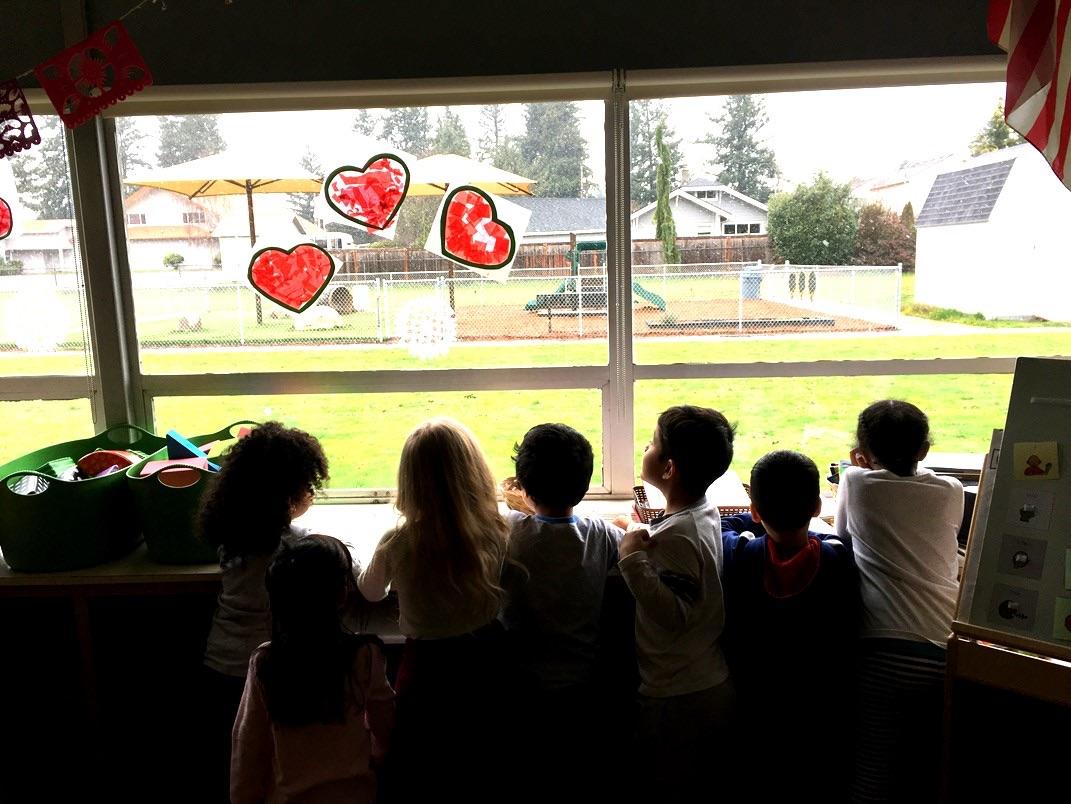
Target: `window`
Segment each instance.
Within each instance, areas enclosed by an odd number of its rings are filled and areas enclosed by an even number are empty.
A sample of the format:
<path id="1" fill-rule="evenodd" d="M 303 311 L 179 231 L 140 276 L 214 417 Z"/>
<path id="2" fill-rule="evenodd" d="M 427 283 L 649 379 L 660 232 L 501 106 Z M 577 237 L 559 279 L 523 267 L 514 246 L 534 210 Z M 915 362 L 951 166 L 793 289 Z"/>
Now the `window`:
<path id="1" fill-rule="evenodd" d="M 533 424 L 545 421 L 565 421 L 586 435 L 595 450 L 593 488 L 602 485 L 602 426 L 599 390 L 584 390 L 427 392 L 218 396 L 210 397 L 182 396 L 157 397 L 154 404 L 156 421 L 192 434 L 207 434 L 240 419 L 266 420 L 273 417 L 310 431 L 322 441 L 331 461 L 331 488 L 392 488 L 396 482 L 400 447 L 411 429 L 432 416 L 449 416 L 465 422 L 475 433 L 497 478 L 513 476 L 512 448 Z"/>
<path id="2" fill-rule="evenodd" d="M 1056 303 L 1071 296 L 1071 283 L 1040 264 L 1061 265 L 1061 195 L 1012 203 L 1050 225 L 1031 229 L 1025 242 L 953 239 L 962 223 L 1019 231 L 996 207 L 950 208 L 927 188 L 953 184 L 990 200 L 1013 190 L 1029 149 L 986 154 L 968 165 L 937 158 L 963 149 L 986 123 L 1003 88 L 997 84 L 783 92 L 760 98 L 770 123 L 753 133 L 778 163 L 756 182 L 714 174 L 711 121 L 739 103 L 737 95 L 657 99 L 667 76 L 633 71 L 628 96 L 679 133 L 681 162 L 671 184 L 679 252 L 665 256 L 653 222 L 658 190 L 640 138 L 632 140 L 607 84 L 562 91 L 595 99 L 524 104 L 191 115 L 219 149 L 263 150 L 258 133 L 267 129 L 297 131 L 321 174 L 349 159 L 335 140 L 357 128 L 409 152 L 431 146 L 402 136 L 404 116 L 448 154 L 489 161 L 521 175 L 540 169 L 537 197 L 509 196 L 532 216 L 508 281 L 496 282 L 430 256 L 421 249 L 441 196 L 411 194 L 393 242 L 376 241 L 326 215 L 314 195 L 254 194 L 256 230 L 328 244 L 338 257 L 338 272 L 318 303 L 303 316 L 282 312 L 252 293 L 244 278 L 250 247 L 244 197 L 197 199 L 206 220 L 196 239 L 180 226 L 140 228 L 129 217 L 126 244 L 133 303 L 123 316 L 137 327 L 131 351 L 140 368 L 136 401 L 145 400 L 157 428 L 175 426 L 199 434 L 241 418 L 276 416 L 316 431 L 331 446 L 334 488 L 392 485 L 399 441 L 415 421 L 441 412 L 459 416 L 475 428 L 499 475 L 510 472 L 509 449 L 529 425 L 541 420 L 578 421 L 606 460 L 601 479 L 608 490 L 626 494 L 634 478 L 634 458 L 660 408 L 681 401 L 720 405 L 741 422 L 738 474 L 763 450 L 777 445 L 801 447 L 822 462 L 850 442 L 851 418 L 871 397 L 902 394 L 929 406 L 940 451 L 982 451 L 1000 420 L 1016 355 L 1071 354 L 1071 314 Z M 772 235 L 796 188 L 824 177 L 835 187 L 849 185 L 856 232 L 888 228 L 899 251 L 864 249 L 825 235 L 803 251 Z M 532 158 L 530 117 L 573 118 L 580 136 L 542 138 L 579 147 L 559 161 Z M 176 220 L 189 201 L 146 189 L 136 201 L 153 218 Z M 141 115 L 120 120 L 120 152 L 137 146 L 130 129 L 151 140 L 163 134 L 159 119 Z M 800 121 L 817 107 L 836 124 L 800 138 Z M 617 240 L 626 217 L 633 242 L 608 252 L 594 244 Z M 805 204 L 795 230 L 812 234 L 820 224 Z M 925 136 L 908 125 L 920 109 L 928 110 Z M 485 121 L 499 122 L 497 147 L 488 148 Z M 603 174 L 607 167 L 620 177 L 608 202 Z M 374 468 L 355 458 L 364 447 L 380 459 Z M 622 167 L 613 155 L 628 149 L 634 163 Z M 913 212 L 918 234 L 905 237 Z M 1021 281 L 1006 282 L 1009 263 Z M 721 210 L 713 226 L 708 201 Z"/>
<path id="3" fill-rule="evenodd" d="M 128 224 L 135 225 L 144 225 L 146 222 L 146 215 L 143 213 L 129 213 L 126 217 Z"/>
<path id="4" fill-rule="evenodd" d="M 206 220 L 205 212 L 183 212 L 182 219 L 184 224 L 204 224 Z"/>
<path id="5" fill-rule="evenodd" d="M 995 197 L 1016 192 L 1010 171 L 1038 188 L 1038 195 L 1017 200 L 1036 217 L 1071 213 L 1071 199 L 1029 147 L 1005 149 L 970 159 L 967 148 L 996 107 L 1004 86 L 989 84 L 788 92 L 765 96 L 731 96 L 633 101 L 651 106 L 672 131 L 692 133 L 695 158 L 725 164 L 726 156 L 701 143 L 718 138 L 709 121 L 729 113 L 746 130 L 747 108 L 756 108 L 769 124 L 754 131 L 755 145 L 773 152 L 777 170 L 742 172 L 737 187 L 730 180 L 717 202 L 748 223 L 723 223 L 723 235 L 752 235 L 743 241 L 680 242 L 680 259 L 633 264 L 632 280 L 661 301 L 633 307 L 635 447 L 640 447 L 658 410 L 676 400 L 719 405 L 740 424 L 740 443 L 734 466 L 743 477 L 762 452 L 778 447 L 801 448 L 819 463 L 838 458 L 851 443 L 855 415 L 869 402 L 889 395 L 913 400 L 931 415 L 937 452 L 985 452 L 992 429 L 1003 424 L 1014 355 L 1064 355 L 1071 349 L 1071 328 L 1052 322 L 1071 321 L 1071 306 L 1026 299 L 1020 288 L 1071 288 L 1069 279 L 1042 266 L 1058 252 L 1056 229 L 1035 229 L 1013 245 L 1007 235 Z M 793 196 L 798 186 L 837 201 L 861 232 L 840 237 L 813 211 L 815 194 Z M 818 107 L 824 120 L 853 119 L 849 128 L 799 126 Z M 915 131 L 905 122 L 920 108 L 927 109 L 927 135 Z M 1002 321 L 1013 316 L 1034 315 L 1040 328 L 1028 335 L 1021 321 Z M 1008 282 L 1006 265 L 1015 264 L 1032 278 Z M 775 248 L 771 234 L 780 224 L 784 237 Z M 938 357 L 946 370 L 932 376 Z M 633 151 L 633 176 L 642 176 Z"/>
<path id="6" fill-rule="evenodd" d="M 59 118 L 50 116 L 35 116 L 43 140 L 40 145 L 7 158 L 0 167 L 0 194 L 11 213 L 10 231 L 0 242 L 0 378 L 6 386 L 4 401 L 0 401 L 0 464 L 50 444 L 92 435 L 94 418 L 90 400 L 95 365 L 90 352 L 85 285 L 77 225 L 70 193 L 71 175 L 67 160 L 66 131 Z"/>
<path id="7" fill-rule="evenodd" d="M 332 249 L 337 261 L 336 273 L 316 303 L 302 314 L 288 312 L 257 295 L 248 285 L 249 207 L 245 193 L 196 199 L 218 223 L 195 236 L 161 227 L 152 240 L 129 228 L 126 238 L 142 383 L 158 429 L 180 426 L 207 433 L 235 419 L 281 416 L 340 446 L 333 458 L 333 483 L 341 487 L 394 485 L 396 454 L 408 428 L 432 412 L 472 411 L 468 419 L 505 472 L 513 444 L 542 417 L 593 422 L 585 431 L 601 451 L 608 355 L 609 295 L 606 276 L 603 104 L 595 100 L 551 103 L 207 115 L 195 116 L 199 145 L 211 140 L 219 153 L 261 154 L 267 169 L 278 162 L 276 151 L 262 140 L 264 130 L 301 131 L 309 171 L 319 176 L 360 157 L 349 150 L 355 126 L 371 125 L 380 135 L 376 151 L 451 152 L 478 183 L 489 162 L 517 176 L 488 189 L 531 217 L 506 281 L 496 281 L 431 254 L 423 248 L 443 196 L 441 185 L 465 181 L 452 167 L 437 182 L 434 162 L 410 173 L 430 176 L 401 206 L 393 239 L 379 239 L 337 217 L 317 193 L 253 193 L 252 212 L 257 234 L 267 233 L 282 246 L 310 241 Z M 188 202 L 174 191 L 143 187 L 139 202 L 165 209 Z M 157 118 L 131 118 L 123 129 L 173 135 Z M 498 130 L 498 148 L 479 161 L 472 155 L 483 137 Z M 522 160 L 525 147 L 553 156 L 551 170 Z M 160 270 L 165 254 L 182 255 L 181 270 Z M 264 395 L 263 382 L 299 395 Z M 384 456 L 376 467 L 366 466 L 370 453 Z M 529 186 L 549 188 L 536 198 Z M 419 130 L 425 142 L 409 140 Z"/>

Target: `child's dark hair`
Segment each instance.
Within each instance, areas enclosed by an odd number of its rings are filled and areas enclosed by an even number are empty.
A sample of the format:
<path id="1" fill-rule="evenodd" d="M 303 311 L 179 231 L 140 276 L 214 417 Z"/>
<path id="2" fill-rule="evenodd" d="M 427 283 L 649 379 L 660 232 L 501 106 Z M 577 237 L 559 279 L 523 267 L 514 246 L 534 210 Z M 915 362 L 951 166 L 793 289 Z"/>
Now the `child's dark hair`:
<path id="1" fill-rule="evenodd" d="M 732 460 L 735 428 L 722 413 L 713 409 L 689 405 L 670 407 L 659 416 L 657 424 L 663 459 L 672 459 L 682 480 L 684 490 L 690 495 L 697 497 L 702 496 L 710 485 L 728 469 Z"/>
<path id="2" fill-rule="evenodd" d="M 256 427 L 247 435 L 237 440 L 221 460 L 221 469 L 211 482 L 202 499 L 199 520 L 201 534 L 210 543 L 222 547 L 223 562 L 253 554 L 269 554 L 275 550 L 282 534 L 290 524 L 292 506 L 300 503 L 310 493 L 321 489 L 328 476 L 328 460 L 318 440 L 304 431 L 286 427 L 278 422 L 270 421 Z"/>
<path id="3" fill-rule="evenodd" d="M 265 580 L 272 618 L 272 640 L 258 668 L 258 677 L 263 685 L 268 712 L 273 721 L 282 725 L 295 726 L 316 722 L 325 723 L 344 721 L 348 677 L 359 641 L 346 632 L 341 622 L 340 610 L 353 584 L 353 563 L 348 548 L 338 540 L 329 536 L 309 535 L 284 544 L 269 566 Z"/>
<path id="4" fill-rule="evenodd" d="M 530 498 L 538 504 L 558 508 L 573 507 L 581 501 L 588 490 L 593 470 L 593 452 L 590 442 L 578 431 L 562 423 L 536 425 L 526 433 L 520 445 L 515 446 L 514 458 L 518 480 Z"/>
<path id="5" fill-rule="evenodd" d="M 808 525 L 814 513 L 820 497 L 819 474 L 816 464 L 808 457 L 795 451 L 781 450 L 769 453 L 758 460 L 752 468 L 750 478 L 752 503 L 762 520 L 775 530 L 792 530 Z"/>
<path id="6" fill-rule="evenodd" d="M 859 414 L 856 436 L 858 446 L 870 452 L 882 467 L 900 476 L 910 476 L 915 473 L 920 454 L 929 442 L 929 425 L 926 413 L 909 402 L 889 399 L 873 403 Z"/>

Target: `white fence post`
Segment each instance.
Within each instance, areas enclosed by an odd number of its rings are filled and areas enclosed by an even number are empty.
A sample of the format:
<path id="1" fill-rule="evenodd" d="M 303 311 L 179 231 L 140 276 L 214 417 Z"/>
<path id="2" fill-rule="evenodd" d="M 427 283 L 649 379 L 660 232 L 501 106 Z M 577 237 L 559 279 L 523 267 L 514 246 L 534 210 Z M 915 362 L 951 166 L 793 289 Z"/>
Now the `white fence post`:
<path id="1" fill-rule="evenodd" d="M 743 270 L 741 269 L 738 273 L 738 333 L 743 333 L 743 309 L 744 287 L 744 279 Z"/>
<path id="2" fill-rule="evenodd" d="M 894 317 L 897 321 L 901 316 L 902 302 L 902 285 L 903 265 L 902 262 L 897 264 L 896 281 L 896 289 L 895 300 Z"/>
<path id="3" fill-rule="evenodd" d="M 385 337 L 389 339 L 392 335 L 392 323 L 390 317 L 390 294 L 391 280 L 384 280 L 383 287 L 384 330 L 385 332 Z"/>
<path id="4" fill-rule="evenodd" d="M 384 340 L 383 319 L 382 279 L 379 275 L 374 278 L 374 285 L 376 309 L 376 327 L 377 339 L 381 344 Z"/>
<path id="5" fill-rule="evenodd" d="M 238 315 L 239 345 L 245 345 L 244 332 L 244 306 L 242 302 L 242 287 L 240 283 L 235 283 L 236 299 L 236 304 Z"/>
<path id="6" fill-rule="evenodd" d="M 577 308 L 578 330 L 578 337 L 584 338 L 583 319 L 582 309 L 583 307 L 583 294 L 582 269 L 578 264 L 577 283 Z"/>

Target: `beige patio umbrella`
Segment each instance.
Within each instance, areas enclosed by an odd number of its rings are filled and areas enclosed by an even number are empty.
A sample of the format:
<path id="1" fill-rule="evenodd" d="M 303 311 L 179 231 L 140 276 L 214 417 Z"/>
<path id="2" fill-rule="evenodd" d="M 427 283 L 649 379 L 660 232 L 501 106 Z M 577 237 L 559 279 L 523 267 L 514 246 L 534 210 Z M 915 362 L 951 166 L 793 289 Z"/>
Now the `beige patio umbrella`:
<path id="1" fill-rule="evenodd" d="M 533 195 L 534 180 L 519 175 L 467 157 L 451 154 L 439 154 L 423 158 L 410 165 L 411 179 L 408 196 L 430 196 L 444 194 L 448 185 L 468 184 L 496 195 Z"/>
<path id="2" fill-rule="evenodd" d="M 294 163 L 273 156 L 267 157 L 245 149 L 231 149 L 210 156 L 160 169 L 144 175 L 138 175 L 125 179 L 124 184 L 153 187 L 181 194 L 192 199 L 228 195 L 246 195 L 247 199 L 250 245 L 255 245 L 256 237 L 253 198 L 253 193 L 319 193 L 323 178 L 315 176 Z M 263 323 L 260 295 L 256 299 L 257 324 Z"/>

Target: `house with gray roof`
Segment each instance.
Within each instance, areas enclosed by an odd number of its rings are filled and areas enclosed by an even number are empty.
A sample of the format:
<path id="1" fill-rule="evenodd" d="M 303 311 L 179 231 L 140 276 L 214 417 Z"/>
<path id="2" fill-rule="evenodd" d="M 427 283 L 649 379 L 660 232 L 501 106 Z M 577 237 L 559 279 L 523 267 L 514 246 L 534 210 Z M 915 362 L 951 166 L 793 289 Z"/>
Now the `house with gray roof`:
<path id="1" fill-rule="evenodd" d="M 767 234 L 767 205 L 707 176 L 698 176 L 672 192 L 669 199 L 678 237 L 696 237 L 753 234 Z M 637 240 L 655 239 L 654 213 L 656 202 L 632 212 L 632 239 Z"/>
<path id="2" fill-rule="evenodd" d="M 1071 321 L 1071 226 L 1071 193 L 1063 186 L 1041 154 L 1031 145 L 1024 144 L 978 156 L 936 175 L 916 220 L 916 302 L 999 318 L 1039 318 Z"/>
<path id="3" fill-rule="evenodd" d="M 512 196 L 507 200 L 530 211 L 531 216 L 524 239 L 524 243 L 569 243 L 571 235 L 576 235 L 578 240 L 604 240 L 606 235 L 606 198 L 563 198 L 520 196 Z"/>
<path id="4" fill-rule="evenodd" d="M 669 195 L 678 237 L 709 237 L 731 235 L 767 233 L 767 209 L 765 205 L 750 197 L 712 179 L 700 176 L 690 181 Z M 579 240 L 605 240 L 606 226 L 605 198 L 551 198 L 512 196 L 508 200 L 532 212 L 524 243 L 568 243 L 572 234 Z M 654 213 L 656 204 L 652 203 L 634 211 L 631 216 L 632 240 L 655 240 Z"/>

